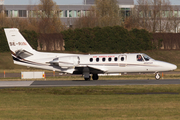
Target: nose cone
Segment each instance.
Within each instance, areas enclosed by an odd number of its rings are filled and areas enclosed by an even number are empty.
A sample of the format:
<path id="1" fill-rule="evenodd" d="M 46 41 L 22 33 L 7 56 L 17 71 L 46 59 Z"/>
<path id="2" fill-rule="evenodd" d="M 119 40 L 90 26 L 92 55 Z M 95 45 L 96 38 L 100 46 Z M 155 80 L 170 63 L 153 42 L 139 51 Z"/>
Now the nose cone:
<path id="1" fill-rule="evenodd" d="M 177 66 L 173 64 L 169 63 L 165 63 L 165 66 L 163 67 L 167 68 L 168 71 L 172 71 L 178 68 L 177 67 Z"/>
<path id="2" fill-rule="evenodd" d="M 177 66 L 173 64 L 166 62 L 161 61 L 157 61 L 157 63 L 156 64 L 161 66 L 161 71 L 172 71 L 178 68 L 177 67 Z"/>
<path id="3" fill-rule="evenodd" d="M 177 66 L 173 64 L 172 64 L 168 67 L 172 70 L 178 69 L 177 68 Z"/>

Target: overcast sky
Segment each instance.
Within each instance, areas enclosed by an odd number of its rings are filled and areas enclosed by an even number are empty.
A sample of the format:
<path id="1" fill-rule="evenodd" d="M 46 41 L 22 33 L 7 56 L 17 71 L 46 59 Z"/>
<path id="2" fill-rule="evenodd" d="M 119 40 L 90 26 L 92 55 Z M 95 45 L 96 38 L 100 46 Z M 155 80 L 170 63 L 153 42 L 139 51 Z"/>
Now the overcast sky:
<path id="1" fill-rule="evenodd" d="M 5 5 L 26 5 L 30 4 L 35 5 L 33 4 L 38 4 L 39 0 L 4 0 Z M 71 4 L 75 5 L 73 4 L 79 4 L 77 5 L 82 4 L 83 4 L 83 0 L 53 0 L 59 5 L 73 5 Z M 171 2 L 171 4 L 176 5 L 176 4 L 180 5 L 180 0 L 170 0 Z M 135 1 L 137 0 L 133 0 Z"/>
<path id="2" fill-rule="evenodd" d="M 4 4 L 7 5 L 21 5 L 34 4 L 32 5 L 37 4 L 38 4 L 40 0 L 4 0 Z M 59 5 L 64 4 L 62 5 L 68 4 L 66 5 L 73 4 L 82 4 L 83 2 L 83 0 L 52 0 L 54 1 Z"/>

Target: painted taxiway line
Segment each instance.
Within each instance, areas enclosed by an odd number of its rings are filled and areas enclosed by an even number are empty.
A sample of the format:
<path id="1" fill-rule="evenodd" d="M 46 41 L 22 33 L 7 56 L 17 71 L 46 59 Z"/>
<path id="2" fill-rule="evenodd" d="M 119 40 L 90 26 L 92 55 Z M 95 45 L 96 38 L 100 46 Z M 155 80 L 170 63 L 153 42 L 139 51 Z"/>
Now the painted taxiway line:
<path id="1" fill-rule="evenodd" d="M 34 81 L 0 81 L 0 87 L 27 87 L 31 85 Z"/>

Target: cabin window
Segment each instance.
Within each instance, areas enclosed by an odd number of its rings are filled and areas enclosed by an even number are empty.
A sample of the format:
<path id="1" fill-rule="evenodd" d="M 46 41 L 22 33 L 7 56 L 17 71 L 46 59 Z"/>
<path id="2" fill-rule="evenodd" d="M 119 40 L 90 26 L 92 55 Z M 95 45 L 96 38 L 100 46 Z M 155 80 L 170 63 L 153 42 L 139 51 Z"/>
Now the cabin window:
<path id="1" fill-rule="evenodd" d="M 124 57 L 121 57 L 121 61 L 124 61 Z"/>
<path id="2" fill-rule="evenodd" d="M 116 57 L 115 56 L 114 61 L 117 61 L 119 59 Z"/>
<path id="3" fill-rule="evenodd" d="M 99 58 L 96 58 L 96 61 L 99 62 Z"/>
<path id="4" fill-rule="evenodd" d="M 108 61 L 111 61 L 112 59 L 113 58 L 108 58 Z"/>
<path id="5" fill-rule="evenodd" d="M 143 61 L 143 59 L 141 55 L 137 55 L 137 61 Z"/>
<path id="6" fill-rule="evenodd" d="M 106 59 L 104 58 L 102 58 L 102 60 L 104 63 Z"/>
<path id="7" fill-rule="evenodd" d="M 90 58 L 90 62 L 93 62 L 93 58 Z"/>

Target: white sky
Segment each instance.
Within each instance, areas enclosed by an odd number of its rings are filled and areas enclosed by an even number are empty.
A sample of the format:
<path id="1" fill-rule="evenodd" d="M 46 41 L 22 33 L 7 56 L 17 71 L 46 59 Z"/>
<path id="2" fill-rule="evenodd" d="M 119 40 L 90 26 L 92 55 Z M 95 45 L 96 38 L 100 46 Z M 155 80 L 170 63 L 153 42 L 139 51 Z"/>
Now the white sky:
<path id="1" fill-rule="evenodd" d="M 33 4 L 38 4 L 40 0 L 4 0 L 4 4 L 7 5 L 26 5 L 30 4 L 35 5 Z M 79 4 L 77 5 L 82 4 L 83 4 L 83 0 L 52 0 L 56 2 L 56 4 L 61 5 L 65 5 L 68 4 L 66 5 L 75 4 Z"/>
<path id="2" fill-rule="evenodd" d="M 40 3 L 39 2 L 39 0 L 4 0 L 5 5 L 25 5 L 32 4 L 32 5 Z M 77 5 L 83 4 L 83 0 L 53 0 L 59 5 L 70 5 L 79 4 Z M 180 5 L 180 0 L 170 0 L 171 2 L 171 4 L 176 5 Z M 133 0 L 135 1 L 137 0 Z"/>

